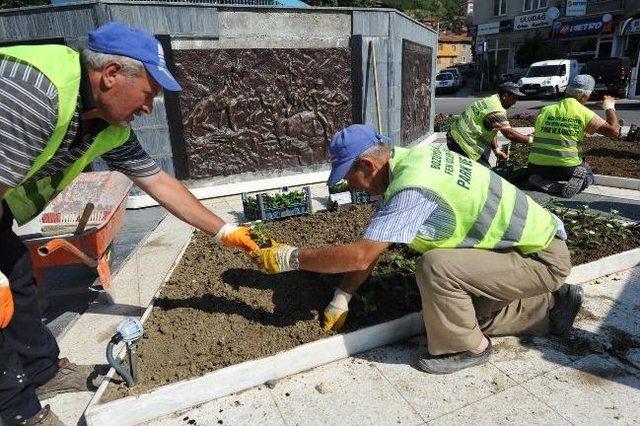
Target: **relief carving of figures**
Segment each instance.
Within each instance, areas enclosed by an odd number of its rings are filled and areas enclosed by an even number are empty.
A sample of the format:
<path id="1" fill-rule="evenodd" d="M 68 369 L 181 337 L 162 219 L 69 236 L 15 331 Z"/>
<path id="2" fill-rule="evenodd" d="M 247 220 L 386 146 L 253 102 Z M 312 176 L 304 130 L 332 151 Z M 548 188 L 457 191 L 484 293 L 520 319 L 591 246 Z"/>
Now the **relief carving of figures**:
<path id="1" fill-rule="evenodd" d="M 179 97 L 183 119 L 183 130 L 190 177 L 197 178 L 325 163 L 327 145 L 331 136 L 342 127 L 351 123 L 351 70 L 349 49 L 333 48 L 329 49 L 244 49 L 174 50 L 177 73 L 183 84 L 184 90 Z"/>

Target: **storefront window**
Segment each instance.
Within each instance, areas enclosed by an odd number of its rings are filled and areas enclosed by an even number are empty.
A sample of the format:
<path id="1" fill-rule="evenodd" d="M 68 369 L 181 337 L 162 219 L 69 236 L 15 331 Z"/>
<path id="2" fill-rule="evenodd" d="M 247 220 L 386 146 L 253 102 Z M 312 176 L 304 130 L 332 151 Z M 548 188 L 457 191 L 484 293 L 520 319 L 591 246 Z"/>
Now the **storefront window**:
<path id="1" fill-rule="evenodd" d="M 598 41 L 596 37 L 591 37 L 589 38 L 572 40 L 570 46 L 570 53 L 567 55 L 572 58 L 577 59 L 580 63 L 584 63 L 596 57 Z"/>
<path id="2" fill-rule="evenodd" d="M 613 45 L 613 40 L 614 39 L 611 38 L 607 39 L 601 39 L 598 46 L 598 52 L 597 57 L 600 58 L 606 58 L 611 57 L 611 53 Z"/>

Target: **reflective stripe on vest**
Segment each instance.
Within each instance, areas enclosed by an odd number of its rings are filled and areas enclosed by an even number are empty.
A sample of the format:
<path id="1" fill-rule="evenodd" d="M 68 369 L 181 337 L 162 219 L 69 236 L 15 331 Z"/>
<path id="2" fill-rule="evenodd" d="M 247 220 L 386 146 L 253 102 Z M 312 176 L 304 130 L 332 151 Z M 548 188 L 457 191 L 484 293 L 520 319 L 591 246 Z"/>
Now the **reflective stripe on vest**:
<path id="1" fill-rule="evenodd" d="M 68 47 L 59 45 L 46 45 L 42 46 L 15 46 L 7 48 L 0 48 L 0 54 L 12 57 L 34 66 L 50 80 L 58 92 L 58 118 L 55 129 L 43 150 L 37 157 L 20 185 L 7 191 L 5 195 L 5 199 L 19 225 L 23 225 L 38 215 L 51 201 L 58 194 L 97 157 L 123 144 L 129 139 L 131 132 L 129 127 L 108 126 L 98 134 L 82 156 L 62 170 L 51 176 L 47 176 L 36 181 L 33 178 L 54 156 L 63 140 L 76 109 L 81 71 L 79 54 Z"/>
<path id="2" fill-rule="evenodd" d="M 465 109 L 461 115 L 453 124 L 451 130 L 451 136 L 471 159 L 478 160 L 487 150 L 491 150 L 491 144 L 498 130 L 491 129 L 487 130 L 484 125 L 484 118 L 490 113 L 507 111 L 502 106 L 498 95 L 496 94 L 479 100 L 474 102 Z"/>
<path id="3" fill-rule="evenodd" d="M 431 147 L 421 147 L 412 149 L 394 148 L 390 165 L 393 177 L 385 194 L 386 202 L 396 193 L 407 188 L 420 188 L 437 196 L 455 216 L 456 223 L 454 233 L 438 241 L 428 240 L 419 234 L 409 245 L 421 253 L 434 248 L 466 248 L 501 249 L 513 247 L 526 254 L 546 248 L 555 235 L 557 225 L 553 216 L 524 193 L 497 175 L 479 164 L 450 151 Z"/>
<path id="4" fill-rule="evenodd" d="M 555 104 L 549 105 L 543 108 L 536 120 L 532 149 L 529 155 L 528 162 L 535 165 L 563 167 L 573 167 L 582 163 L 582 155 L 581 146 L 589 123 L 595 114 L 574 98 L 567 98 Z"/>

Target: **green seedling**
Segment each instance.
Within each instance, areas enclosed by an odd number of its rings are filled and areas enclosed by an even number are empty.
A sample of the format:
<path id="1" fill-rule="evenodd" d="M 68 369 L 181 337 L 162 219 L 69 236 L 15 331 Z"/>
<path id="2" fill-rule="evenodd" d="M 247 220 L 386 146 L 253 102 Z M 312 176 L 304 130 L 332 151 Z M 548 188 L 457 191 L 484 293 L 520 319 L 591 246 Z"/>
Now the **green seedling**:
<path id="1" fill-rule="evenodd" d="M 332 194 L 338 193 L 345 192 L 349 191 L 349 187 L 346 181 L 342 180 L 343 181 L 340 181 L 335 184 L 329 186 L 329 193 Z"/>
<path id="2" fill-rule="evenodd" d="M 265 223 L 260 220 L 254 221 L 246 224 L 249 228 L 251 237 L 261 249 L 262 248 L 270 247 L 272 243 L 272 239 L 268 235 Z"/>

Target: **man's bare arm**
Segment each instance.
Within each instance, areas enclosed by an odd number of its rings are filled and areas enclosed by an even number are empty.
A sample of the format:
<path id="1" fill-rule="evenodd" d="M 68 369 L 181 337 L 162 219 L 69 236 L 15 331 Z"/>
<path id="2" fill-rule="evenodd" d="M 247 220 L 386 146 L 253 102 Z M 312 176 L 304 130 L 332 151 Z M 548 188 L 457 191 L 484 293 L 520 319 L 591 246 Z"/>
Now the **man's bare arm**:
<path id="1" fill-rule="evenodd" d="M 185 222 L 209 234 L 214 235 L 220 230 L 225 223 L 225 221 L 208 209 L 179 181 L 162 170 L 161 172 L 147 177 L 130 177 L 136 185 L 137 185 L 171 213 Z"/>

